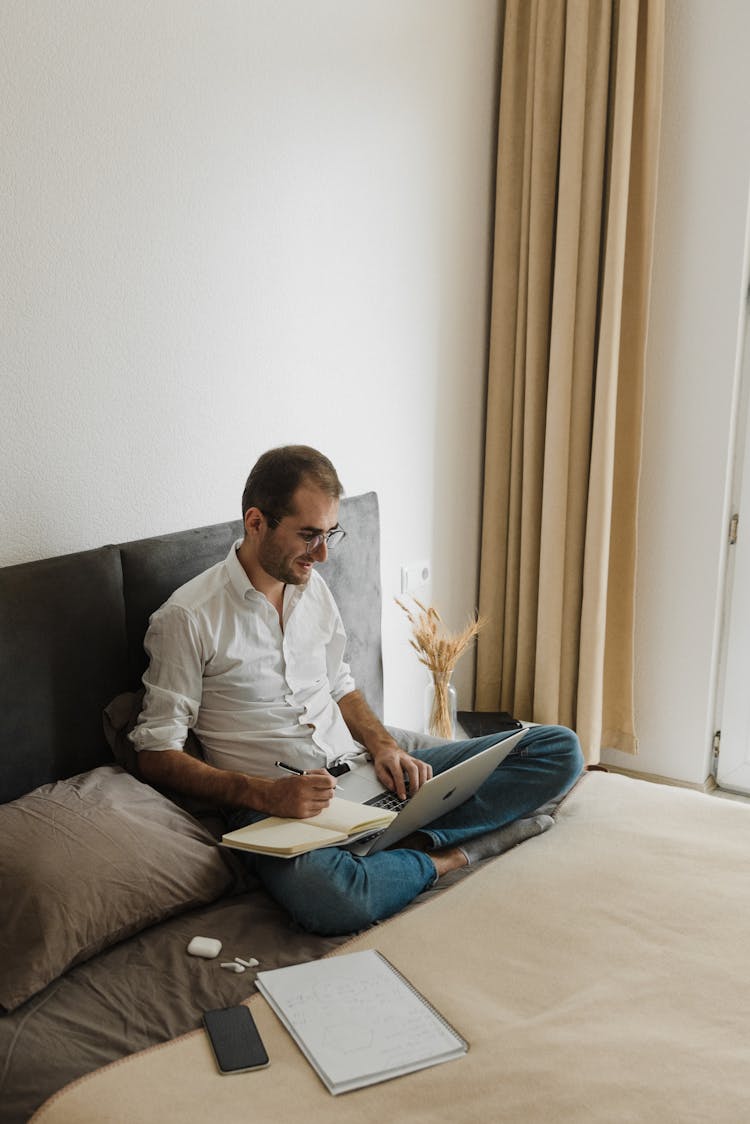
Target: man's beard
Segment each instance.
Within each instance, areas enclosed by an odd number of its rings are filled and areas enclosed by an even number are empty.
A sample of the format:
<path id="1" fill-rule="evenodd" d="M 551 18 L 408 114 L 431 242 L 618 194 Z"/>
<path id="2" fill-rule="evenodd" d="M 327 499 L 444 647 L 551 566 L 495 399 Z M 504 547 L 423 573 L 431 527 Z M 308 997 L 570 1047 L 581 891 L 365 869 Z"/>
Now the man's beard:
<path id="1" fill-rule="evenodd" d="M 281 554 L 267 539 L 261 544 L 258 554 L 258 560 L 266 573 L 272 578 L 285 584 L 298 585 L 307 584 L 312 568 L 312 560 L 305 555 L 290 556 Z M 302 571 L 295 568 L 295 562 L 303 560 L 310 564 L 309 569 Z"/>

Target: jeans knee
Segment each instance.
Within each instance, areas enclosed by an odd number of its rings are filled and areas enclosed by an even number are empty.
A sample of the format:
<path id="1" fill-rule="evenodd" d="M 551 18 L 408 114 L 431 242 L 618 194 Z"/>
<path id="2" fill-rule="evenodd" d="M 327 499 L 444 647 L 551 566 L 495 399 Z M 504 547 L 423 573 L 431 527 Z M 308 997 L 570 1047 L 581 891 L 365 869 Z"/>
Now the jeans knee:
<path id="1" fill-rule="evenodd" d="M 329 893 L 312 895 L 305 900 L 298 899 L 290 903 L 287 908 L 292 918 L 301 928 L 310 933 L 322 936 L 335 936 L 356 933 L 367 928 L 376 920 L 366 902 L 351 899 L 342 893 Z"/>
<path id="2" fill-rule="evenodd" d="M 585 763 L 579 739 L 575 732 L 568 728 L 560 726 L 553 728 L 555 733 L 561 770 L 565 775 L 568 786 L 576 780 L 583 770 Z"/>
<path id="3" fill-rule="evenodd" d="M 294 871 L 290 868 L 287 875 L 268 886 L 273 895 L 286 909 L 293 921 L 305 931 L 323 936 L 334 936 L 357 932 L 368 927 L 377 919 L 376 910 L 367 889 L 366 879 L 358 878 L 345 882 L 334 875 L 329 866 L 318 861 L 313 853 L 296 859 Z"/>
<path id="4" fill-rule="evenodd" d="M 575 732 L 564 726 L 531 726 L 528 737 L 518 745 L 519 752 L 522 757 L 526 755 L 548 771 L 553 771 L 560 781 L 560 785 L 568 787 L 578 778 L 584 766 L 584 760 L 579 740 Z"/>

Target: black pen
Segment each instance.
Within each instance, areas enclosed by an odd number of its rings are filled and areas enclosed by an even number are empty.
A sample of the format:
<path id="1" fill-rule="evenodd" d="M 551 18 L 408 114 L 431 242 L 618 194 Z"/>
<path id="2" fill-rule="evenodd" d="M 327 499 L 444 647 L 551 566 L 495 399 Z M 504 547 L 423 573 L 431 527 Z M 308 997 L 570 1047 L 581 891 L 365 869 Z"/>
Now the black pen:
<path id="1" fill-rule="evenodd" d="M 274 762 L 275 766 L 292 774 L 300 776 L 307 775 L 306 771 L 299 769 L 281 761 L 278 760 Z M 334 789 L 338 787 L 337 785 L 333 785 Z"/>

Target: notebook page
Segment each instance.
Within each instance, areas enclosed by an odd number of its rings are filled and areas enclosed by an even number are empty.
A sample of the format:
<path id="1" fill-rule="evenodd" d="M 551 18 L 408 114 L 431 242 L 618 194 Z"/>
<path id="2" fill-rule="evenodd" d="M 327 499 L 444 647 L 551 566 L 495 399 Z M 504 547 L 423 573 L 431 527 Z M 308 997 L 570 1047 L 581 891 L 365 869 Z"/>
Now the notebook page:
<path id="1" fill-rule="evenodd" d="M 375 949 L 259 973 L 256 983 L 332 1092 L 344 1091 L 428 1066 L 465 1053 L 466 1043 Z"/>

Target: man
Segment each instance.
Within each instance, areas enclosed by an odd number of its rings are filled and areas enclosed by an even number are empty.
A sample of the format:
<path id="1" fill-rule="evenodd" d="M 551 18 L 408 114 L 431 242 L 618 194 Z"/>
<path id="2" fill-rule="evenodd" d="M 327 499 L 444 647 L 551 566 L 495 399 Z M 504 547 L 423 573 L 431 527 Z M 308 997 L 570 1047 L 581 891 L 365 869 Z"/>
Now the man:
<path id="1" fill-rule="evenodd" d="M 332 463 L 307 446 L 287 446 L 264 453 L 249 475 L 243 495 L 244 536 L 222 561 L 183 586 L 152 616 L 145 643 L 149 658 L 144 705 L 132 737 L 143 779 L 232 808 L 232 829 L 267 815 L 307 818 L 329 806 L 336 784 L 326 767 L 368 750 L 380 781 L 403 799 L 407 782 L 413 793 L 427 778 L 488 746 L 488 739 L 451 743 L 411 754 L 401 749 L 372 712 L 354 682 L 344 658 L 345 632 L 332 595 L 314 568 L 344 533 L 337 520 L 342 487 Z M 535 727 L 469 801 L 397 848 L 359 858 L 343 848 L 326 848 L 289 860 L 243 853 L 243 858 L 302 928 L 325 934 L 352 932 L 398 911 L 438 878 L 492 851 L 497 830 L 565 792 L 580 773 L 583 759 L 574 733 L 557 727 Z M 203 745 L 205 761 L 182 751 L 190 728 Z M 279 759 L 301 771 L 299 775 L 277 769 Z"/>

